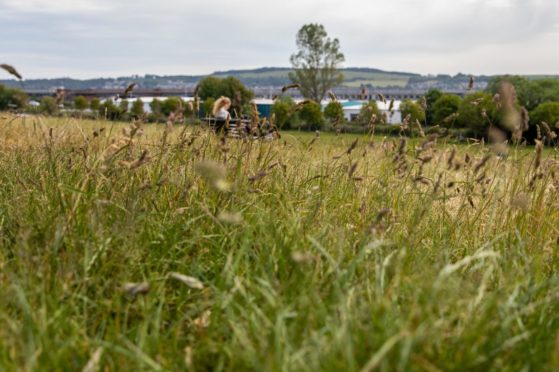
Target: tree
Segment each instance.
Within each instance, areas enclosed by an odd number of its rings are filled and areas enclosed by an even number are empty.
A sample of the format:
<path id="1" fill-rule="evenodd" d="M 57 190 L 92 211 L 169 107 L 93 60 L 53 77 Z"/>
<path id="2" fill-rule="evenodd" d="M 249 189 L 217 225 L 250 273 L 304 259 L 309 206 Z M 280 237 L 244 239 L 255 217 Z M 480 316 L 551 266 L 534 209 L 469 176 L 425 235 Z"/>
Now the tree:
<path id="1" fill-rule="evenodd" d="M 490 123 L 493 123 L 496 115 L 496 109 L 490 94 L 480 92 L 466 96 L 463 100 L 458 111 L 459 115 L 457 119 L 457 123 L 459 127 L 469 128 L 475 136 L 481 136 L 485 135 L 486 130 Z M 484 117 L 484 111 L 486 115 Z"/>
<path id="2" fill-rule="evenodd" d="M 275 124 L 278 128 L 283 129 L 290 129 L 293 125 L 296 120 L 297 113 L 293 113 L 295 104 L 292 98 L 288 96 L 284 96 L 274 102 L 272 106 L 271 111 L 275 116 Z"/>
<path id="3" fill-rule="evenodd" d="M 400 106 L 400 110 L 402 114 L 402 118 L 406 118 L 409 114 L 412 124 L 417 120 L 421 123 L 425 121 L 425 112 L 419 103 L 413 101 L 408 99 L 402 101 Z"/>
<path id="4" fill-rule="evenodd" d="M 304 121 L 305 125 L 305 129 L 310 130 L 319 130 L 323 128 L 324 122 L 324 117 L 322 112 L 321 107 L 317 102 L 312 101 L 305 105 L 304 105 L 299 114 L 300 118 Z"/>
<path id="5" fill-rule="evenodd" d="M 26 93 L 21 90 L 12 88 L 8 88 L 0 84 L 0 110 L 4 110 L 14 108 L 24 108 L 27 104 L 27 97 Z"/>
<path id="6" fill-rule="evenodd" d="M 152 101 L 149 105 L 151 110 L 150 119 L 152 121 L 158 122 L 163 120 L 164 118 L 163 114 L 162 113 L 162 105 L 161 101 L 155 98 Z"/>
<path id="7" fill-rule="evenodd" d="M 559 102 L 547 102 L 539 105 L 536 109 L 532 111 L 531 115 L 531 121 L 533 125 L 541 125 L 543 121 L 551 127 L 556 127 L 557 124 L 559 124 Z"/>
<path id="8" fill-rule="evenodd" d="M 385 119 L 382 118 L 382 114 L 377 105 L 376 101 L 369 101 L 368 103 L 363 105 L 358 116 L 357 120 L 360 125 L 365 126 L 370 125 L 371 121 L 375 121 L 375 123 L 379 123 Z M 373 115 L 376 115 L 376 120 L 373 120 Z"/>
<path id="9" fill-rule="evenodd" d="M 161 103 L 161 111 L 163 115 L 168 116 L 172 113 L 178 110 L 179 108 L 183 108 L 184 104 L 184 102 L 178 97 L 170 97 L 166 99 Z"/>
<path id="10" fill-rule="evenodd" d="M 100 116 L 105 118 L 108 120 L 117 120 L 121 118 L 121 111 L 119 107 L 115 105 L 115 104 L 112 99 L 108 99 L 106 100 L 100 104 L 98 111 L 99 111 Z"/>
<path id="11" fill-rule="evenodd" d="M 425 116 L 426 116 L 425 120 L 427 125 L 431 125 L 436 124 L 434 117 L 434 103 L 440 98 L 441 98 L 444 93 L 437 89 L 430 89 L 425 95 L 425 102 L 427 106 L 425 110 Z"/>
<path id="12" fill-rule="evenodd" d="M 306 24 L 298 32 L 296 36 L 297 52 L 291 56 L 290 61 L 293 67 L 294 71 L 289 73 L 289 77 L 292 82 L 300 85 L 300 91 L 304 97 L 308 98 L 320 103 L 330 89 L 342 83 L 344 76 L 338 69 L 345 59 L 344 55 L 340 51 L 340 47 L 339 40 L 329 38 L 323 25 L 317 24 Z"/>
<path id="13" fill-rule="evenodd" d="M 46 96 L 41 99 L 39 107 L 39 111 L 45 114 L 53 115 L 57 113 L 58 111 L 58 107 L 56 101 L 53 97 Z"/>
<path id="14" fill-rule="evenodd" d="M 131 109 L 131 113 L 134 117 L 139 118 L 143 116 L 144 112 L 144 105 L 142 101 L 138 98 L 133 103 Z"/>
<path id="15" fill-rule="evenodd" d="M 88 103 L 87 99 L 83 96 L 76 96 L 74 99 L 74 108 L 77 110 L 82 111 L 88 108 Z"/>
<path id="16" fill-rule="evenodd" d="M 92 99 L 90 103 L 90 109 L 93 111 L 98 111 L 100 106 L 100 102 L 99 98 L 96 97 Z"/>
<path id="17" fill-rule="evenodd" d="M 339 122 L 343 122 L 344 118 L 344 114 L 343 107 L 341 103 L 336 101 L 330 101 L 326 106 L 324 110 L 324 116 L 332 123 Z"/>
<path id="18" fill-rule="evenodd" d="M 458 113 L 462 100 L 459 96 L 451 94 L 443 94 L 440 98 L 436 100 L 432 107 L 433 116 L 433 120 L 432 124 L 442 125 L 449 126 L 453 124 L 453 122 L 445 122 L 445 119 L 450 118 L 451 115 Z"/>
<path id="19" fill-rule="evenodd" d="M 215 100 L 222 96 L 226 96 L 232 100 L 231 112 L 239 114 L 240 116 L 243 111 L 243 106 L 248 105 L 254 96 L 254 93 L 244 85 L 241 81 L 234 77 L 219 78 L 212 76 L 201 79 L 198 85 L 198 94 L 201 99 L 205 101 L 210 98 Z"/>

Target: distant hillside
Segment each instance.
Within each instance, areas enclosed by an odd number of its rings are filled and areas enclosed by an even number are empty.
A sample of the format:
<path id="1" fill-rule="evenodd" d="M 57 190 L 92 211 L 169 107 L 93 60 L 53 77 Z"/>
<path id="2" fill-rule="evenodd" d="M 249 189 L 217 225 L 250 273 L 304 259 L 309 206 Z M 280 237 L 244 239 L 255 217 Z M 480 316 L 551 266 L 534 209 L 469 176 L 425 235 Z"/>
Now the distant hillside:
<path id="1" fill-rule="evenodd" d="M 366 87 L 370 89 L 384 88 L 414 90 L 426 90 L 432 88 L 438 88 L 444 90 L 462 90 L 468 82 L 470 76 L 465 74 L 449 75 L 423 75 L 412 73 L 387 71 L 371 68 L 345 68 L 343 71 L 345 78 L 343 86 L 350 88 Z M 94 89 L 125 88 L 130 82 L 135 82 L 142 88 L 180 89 L 193 87 L 205 76 L 185 75 L 163 76 L 148 74 L 144 76 L 133 76 L 114 78 L 102 78 L 83 80 L 68 78 L 46 79 L 35 79 L 25 80 L 24 84 L 25 90 L 47 90 L 62 87 L 69 89 Z M 248 70 L 217 71 L 211 75 L 219 77 L 234 76 L 250 87 L 278 87 L 289 83 L 288 75 L 291 69 L 278 67 L 266 67 Z M 494 76 L 475 76 L 477 89 L 484 89 L 488 81 Z M 21 87 L 20 83 L 14 80 L 0 80 L 0 84 L 17 87 Z M 554 78 L 559 78 L 559 76 L 546 76 Z M 535 78 L 537 76 L 527 76 Z"/>

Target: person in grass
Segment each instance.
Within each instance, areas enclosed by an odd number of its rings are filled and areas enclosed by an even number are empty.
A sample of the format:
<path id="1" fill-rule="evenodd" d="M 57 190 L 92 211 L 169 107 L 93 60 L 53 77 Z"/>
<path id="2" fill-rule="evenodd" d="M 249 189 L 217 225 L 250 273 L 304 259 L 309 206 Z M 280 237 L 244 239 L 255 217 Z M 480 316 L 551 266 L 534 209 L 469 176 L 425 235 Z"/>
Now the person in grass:
<path id="1" fill-rule="evenodd" d="M 231 117 L 231 116 L 228 110 L 231 106 L 231 100 L 227 97 L 223 96 L 216 100 L 213 106 L 212 112 L 213 116 L 218 120 L 216 120 L 215 131 L 220 132 L 224 130 L 227 122 Z"/>

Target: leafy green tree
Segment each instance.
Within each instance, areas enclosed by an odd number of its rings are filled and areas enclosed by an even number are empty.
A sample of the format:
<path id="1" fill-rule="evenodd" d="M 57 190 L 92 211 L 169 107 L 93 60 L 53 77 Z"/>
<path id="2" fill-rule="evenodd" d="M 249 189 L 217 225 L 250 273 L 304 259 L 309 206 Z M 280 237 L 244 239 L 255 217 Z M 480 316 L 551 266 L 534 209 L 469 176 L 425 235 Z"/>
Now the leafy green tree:
<path id="1" fill-rule="evenodd" d="M 12 108 L 24 108 L 27 104 L 27 95 L 21 90 L 12 88 L 8 88 L 0 84 L 0 110 L 4 110 Z"/>
<path id="2" fill-rule="evenodd" d="M 547 102 L 559 101 L 559 80 L 555 79 L 540 79 L 530 80 L 526 78 L 518 76 L 504 76 L 495 78 L 488 83 L 487 91 L 493 95 L 500 92 L 502 82 L 506 81 L 512 84 L 515 88 L 517 98 L 520 105 L 531 111 L 541 104 Z"/>
<path id="3" fill-rule="evenodd" d="M 341 103 L 336 101 L 332 101 L 328 103 L 324 109 L 324 116 L 332 123 L 336 122 L 337 121 L 341 124 L 344 120 L 344 114 L 343 107 Z"/>
<path id="4" fill-rule="evenodd" d="M 459 96 L 451 94 L 443 94 L 440 98 L 436 100 L 432 106 L 433 120 L 432 124 L 447 126 L 451 126 L 453 122 L 445 123 L 445 119 L 449 118 L 450 115 L 458 113 L 462 100 Z"/>
<path id="5" fill-rule="evenodd" d="M 161 111 L 163 115 L 168 116 L 172 113 L 180 109 L 183 109 L 184 103 L 179 97 L 170 97 L 161 102 Z"/>
<path id="6" fill-rule="evenodd" d="M 137 118 L 139 118 L 143 116 L 144 112 L 144 105 L 142 101 L 138 98 L 133 103 L 130 111 L 133 116 Z"/>
<path id="7" fill-rule="evenodd" d="M 340 51 L 340 44 L 338 39 L 333 39 L 329 38 L 323 25 L 317 24 L 305 24 L 298 32 L 296 36 L 296 43 L 298 51 L 290 57 L 290 61 L 293 67 L 293 72 L 290 72 L 289 77 L 292 82 L 300 85 L 300 91 L 304 97 L 308 98 L 320 103 L 330 89 L 342 83 L 344 78 L 339 68 L 345 59 L 344 55 Z"/>
<path id="8" fill-rule="evenodd" d="M 203 115 L 207 117 L 208 116 L 212 116 L 212 112 L 213 106 L 215 102 L 215 99 L 211 97 L 207 97 L 203 102 L 203 107 L 202 105 L 203 111 Z"/>
<path id="9" fill-rule="evenodd" d="M 275 124 L 278 128 L 283 129 L 289 129 L 293 127 L 295 115 L 298 113 L 293 113 L 295 104 L 292 98 L 288 96 L 284 96 L 277 100 L 276 100 L 272 106 L 271 111 L 275 116 Z"/>
<path id="10" fill-rule="evenodd" d="M 401 102 L 400 109 L 403 119 L 410 115 L 411 122 L 413 123 L 417 120 L 422 123 L 425 121 L 425 112 L 419 103 L 415 102 L 408 99 Z"/>
<path id="11" fill-rule="evenodd" d="M 154 98 L 150 104 L 149 104 L 151 112 L 149 116 L 151 121 L 159 122 L 164 120 L 165 118 L 162 112 L 162 102 L 158 99 Z"/>
<path id="12" fill-rule="evenodd" d="M 96 97 L 90 101 L 90 109 L 93 111 L 99 111 L 100 103 L 100 99 Z"/>
<path id="13" fill-rule="evenodd" d="M 118 120 L 121 118 L 122 112 L 120 108 L 116 105 L 115 104 L 112 99 L 108 99 L 106 100 L 100 104 L 98 111 L 99 111 L 100 116 L 105 118 L 108 120 Z"/>
<path id="14" fill-rule="evenodd" d="M 324 118 L 321 107 L 317 102 L 311 101 L 311 102 L 303 106 L 299 114 L 299 116 L 303 121 L 305 125 L 305 129 L 310 130 L 318 130 L 322 129 L 325 123 Z"/>
<path id="15" fill-rule="evenodd" d="M 83 111 L 88 108 L 89 105 L 87 99 L 83 96 L 76 96 L 74 99 L 74 107 L 76 110 Z"/>
<path id="16" fill-rule="evenodd" d="M 557 124 L 559 124 L 559 102 L 547 102 L 541 104 L 534 110 L 532 112 L 530 116 L 533 125 L 541 125 L 542 122 L 546 122 L 550 127 L 556 127 Z"/>
<path id="17" fill-rule="evenodd" d="M 376 117 L 376 123 L 380 123 L 383 119 L 382 114 L 376 102 L 377 101 L 370 101 L 361 107 L 360 112 L 358 116 L 357 121 L 360 125 L 365 126 L 369 125 L 371 122 L 374 114 Z"/>
<path id="18" fill-rule="evenodd" d="M 425 102 L 427 106 L 425 110 L 425 114 L 426 118 L 425 120 L 427 125 L 432 125 L 436 124 L 434 117 L 434 103 L 440 98 L 441 98 L 444 93 L 437 89 L 430 89 L 425 95 Z"/>
<path id="19" fill-rule="evenodd" d="M 199 82 L 198 89 L 198 93 L 200 98 L 205 101 L 209 98 L 216 99 L 222 96 L 226 96 L 232 100 L 231 112 L 236 112 L 239 116 L 243 111 L 243 106 L 247 105 L 254 97 L 254 93 L 244 85 L 241 81 L 234 77 L 219 78 L 212 76 L 203 79 Z"/>
<path id="20" fill-rule="evenodd" d="M 58 111 L 58 107 L 56 101 L 53 97 L 50 97 L 46 96 L 48 97 L 43 97 L 40 102 L 39 109 L 40 112 L 45 114 L 52 115 L 56 114 Z"/>
<path id="21" fill-rule="evenodd" d="M 466 96 L 461 103 L 458 111 L 459 115 L 457 119 L 457 125 L 460 127 L 469 128 L 475 136 L 484 136 L 490 123 L 498 124 L 494 122 L 496 114 L 496 110 L 491 94 L 479 92 Z"/>

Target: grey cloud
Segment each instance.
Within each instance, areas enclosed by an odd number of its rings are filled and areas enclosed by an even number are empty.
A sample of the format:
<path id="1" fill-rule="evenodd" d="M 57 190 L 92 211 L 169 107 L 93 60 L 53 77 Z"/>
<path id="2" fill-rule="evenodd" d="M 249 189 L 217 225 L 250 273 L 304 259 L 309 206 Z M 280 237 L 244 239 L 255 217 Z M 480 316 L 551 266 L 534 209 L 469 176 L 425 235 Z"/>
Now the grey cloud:
<path id="1" fill-rule="evenodd" d="M 130 1 L 84 0 L 74 3 L 70 0 L 48 3 L 44 0 L 30 0 L 31 6 L 22 6 L 27 0 L 0 0 L 0 18 L 4 31 L 0 44 L 3 58 L 15 58 L 10 62 L 26 69 L 32 75 L 67 71 L 66 75 L 92 76 L 128 73 L 188 74 L 207 73 L 217 69 L 288 65 L 289 55 L 295 50 L 294 38 L 298 28 L 308 22 L 324 23 L 329 33 L 340 39 L 348 64 L 394 69 L 390 64 L 409 71 L 425 71 L 441 58 L 449 59 L 440 65 L 451 72 L 464 69 L 464 54 L 490 53 L 490 46 L 509 45 L 495 49 L 511 52 L 527 43 L 533 43 L 532 53 L 548 48 L 550 43 L 559 40 L 554 32 L 559 24 L 559 4 L 554 0 L 427 0 L 420 2 L 409 0 L 398 0 L 390 2 L 349 0 L 342 3 L 330 0 L 316 1 L 255 1 L 233 2 L 224 0 L 194 1 L 164 0 L 156 1 L 146 0 Z M 533 69 L 550 68 L 552 61 Z"/>

